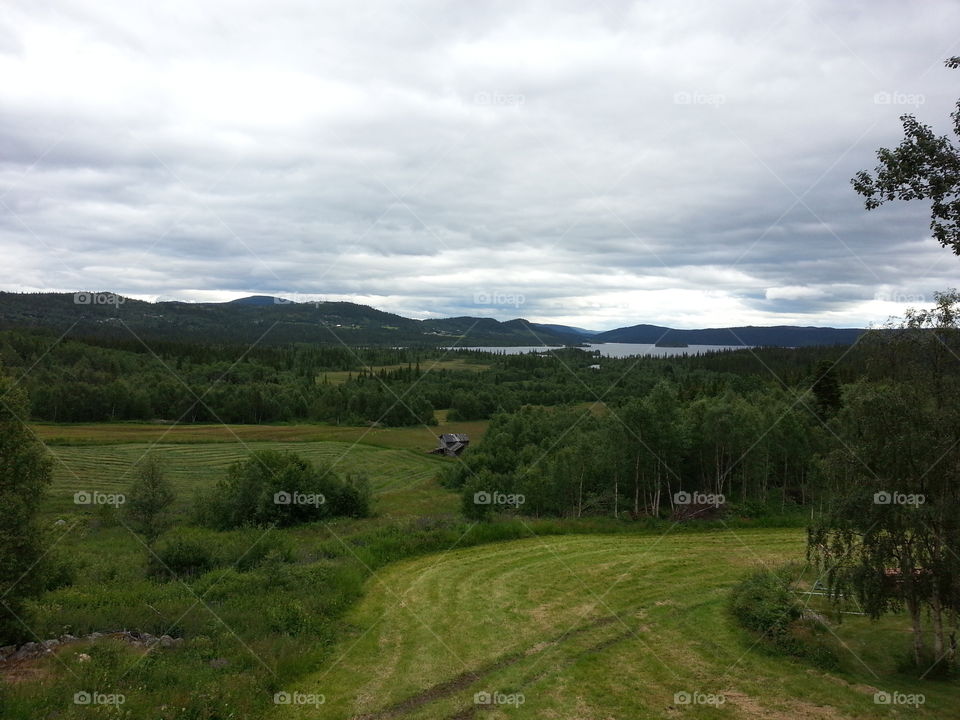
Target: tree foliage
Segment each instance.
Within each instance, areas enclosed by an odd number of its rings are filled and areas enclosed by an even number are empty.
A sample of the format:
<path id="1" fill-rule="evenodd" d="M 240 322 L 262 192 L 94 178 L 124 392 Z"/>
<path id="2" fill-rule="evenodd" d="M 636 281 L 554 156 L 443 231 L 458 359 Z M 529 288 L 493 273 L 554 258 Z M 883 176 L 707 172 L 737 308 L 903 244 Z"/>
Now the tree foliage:
<path id="1" fill-rule="evenodd" d="M 175 498 L 172 485 L 165 474 L 162 462 L 158 456 L 150 454 L 140 460 L 136 469 L 136 477 L 127 494 L 124 506 L 124 514 L 131 528 L 152 540 L 162 533 L 171 523 L 170 510 Z"/>
<path id="2" fill-rule="evenodd" d="M 28 402 L 22 390 L 0 374 L 0 510 L 4 519 L 0 526 L 0 643 L 23 639 L 27 632 L 22 620 L 24 602 L 45 588 L 44 564 L 46 543 L 37 515 L 45 490 L 51 480 L 51 462 L 44 449 L 24 423 L 27 416 Z"/>
<path id="3" fill-rule="evenodd" d="M 851 182 L 858 193 L 865 197 L 865 208 L 872 210 L 889 201 L 929 200 L 931 204 L 931 229 L 935 238 L 945 247 L 960 255 L 960 150 L 950 136 L 938 136 L 930 126 L 920 123 L 911 113 L 900 117 L 905 137 L 896 149 L 881 148 L 876 152 L 879 163 L 872 174 L 866 171 L 859 171 Z M 951 116 L 954 134 L 960 137 L 960 100 Z M 954 57 L 945 62 L 950 69 L 960 67 L 960 58 Z"/>

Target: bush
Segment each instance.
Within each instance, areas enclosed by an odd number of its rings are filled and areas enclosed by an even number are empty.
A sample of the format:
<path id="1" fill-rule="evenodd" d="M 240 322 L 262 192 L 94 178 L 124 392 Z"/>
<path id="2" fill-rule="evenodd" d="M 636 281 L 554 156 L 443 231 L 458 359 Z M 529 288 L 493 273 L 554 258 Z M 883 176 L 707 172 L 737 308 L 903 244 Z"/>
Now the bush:
<path id="1" fill-rule="evenodd" d="M 267 450 L 252 453 L 247 460 L 237 462 L 229 468 L 227 476 L 209 494 L 198 496 L 198 519 L 202 524 L 222 530 L 248 526 L 287 526 L 319 520 L 336 515 L 362 517 L 369 514 L 370 498 L 369 484 L 364 477 L 351 475 L 344 481 L 329 465 L 313 465 L 295 453 Z"/>
<path id="2" fill-rule="evenodd" d="M 149 558 L 148 568 L 152 576 L 188 576 L 199 575 L 214 568 L 232 566 L 242 572 L 255 568 L 269 558 L 289 563 L 293 557 L 292 547 L 289 539 L 275 532 L 250 529 L 231 532 L 219 532 L 198 528 L 179 528 L 165 534 L 158 539 Z"/>
<path id="3" fill-rule="evenodd" d="M 773 570 L 756 570 L 744 577 L 734 588 L 731 595 L 730 606 L 734 616 L 743 627 L 761 634 L 768 647 L 784 654 L 805 659 L 824 669 L 835 669 L 839 663 L 839 655 L 833 642 L 828 638 L 823 637 L 824 627 L 818 622 L 804 619 L 802 606 L 794 591 L 799 569 L 796 565 L 789 565 Z"/>
<path id="4" fill-rule="evenodd" d="M 785 571 L 756 570 L 746 577 L 734 588 L 731 599 L 731 606 L 734 614 L 742 625 L 751 630 L 770 636 L 782 636 L 787 634 L 791 623 L 799 619 L 802 614 L 801 607 L 790 587 L 790 580 L 784 577 Z"/>
<path id="5" fill-rule="evenodd" d="M 157 455 L 148 455 L 138 463 L 136 478 L 127 493 L 127 501 L 124 507 L 124 515 L 131 528 L 152 540 L 162 533 L 171 523 L 170 508 L 176 498 L 172 486 L 166 475 L 161 461 Z"/>

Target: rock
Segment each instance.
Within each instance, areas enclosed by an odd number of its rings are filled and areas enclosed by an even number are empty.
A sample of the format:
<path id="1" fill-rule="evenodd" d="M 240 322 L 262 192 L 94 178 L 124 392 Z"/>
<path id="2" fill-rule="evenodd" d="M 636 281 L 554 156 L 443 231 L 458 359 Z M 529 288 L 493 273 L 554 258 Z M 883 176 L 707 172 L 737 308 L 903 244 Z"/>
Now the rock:
<path id="1" fill-rule="evenodd" d="M 67 524 L 65 520 L 61 519 L 59 519 L 53 524 L 56 526 L 63 526 Z"/>
<path id="2" fill-rule="evenodd" d="M 61 643 L 77 642 L 78 638 L 70 634 L 61 635 L 59 639 Z"/>
<path id="3" fill-rule="evenodd" d="M 31 642 L 24 645 L 15 653 L 9 658 L 13 660 L 19 660 L 37 657 L 43 648 L 37 643 Z"/>
<path id="4" fill-rule="evenodd" d="M 6 646 L 0 647 L 0 658 L 6 658 L 12 655 L 16 652 L 17 648 L 15 645 L 10 645 Z"/>
<path id="5" fill-rule="evenodd" d="M 88 634 L 87 639 L 92 640 L 96 640 L 103 637 L 103 634 L 98 632 L 93 632 L 93 633 Z"/>
<path id="6" fill-rule="evenodd" d="M 88 662 L 91 660 L 91 656 L 85 653 L 79 653 L 77 656 L 77 661 L 81 663 Z"/>
<path id="7" fill-rule="evenodd" d="M 170 636 L 164 633 L 159 639 L 159 643 L 161 647 L 165 648 L 169 648 L 175 645 L 174 639 Z"/>
<path id="8" fill-rule="evenodd" d="M 42 642 L 42 646 L 45 651 L 50 652 L 54 649 L 60 645 L 60 641 L 56 639 L 50 639 Z"/>
<path id="9" fill-rule="evenodd" d="M 212 668 L 217 669 L 221 669 L 227 666 L 230 662 L 225 658 L 216 658 L 211 660 L 209 664 Z"/>

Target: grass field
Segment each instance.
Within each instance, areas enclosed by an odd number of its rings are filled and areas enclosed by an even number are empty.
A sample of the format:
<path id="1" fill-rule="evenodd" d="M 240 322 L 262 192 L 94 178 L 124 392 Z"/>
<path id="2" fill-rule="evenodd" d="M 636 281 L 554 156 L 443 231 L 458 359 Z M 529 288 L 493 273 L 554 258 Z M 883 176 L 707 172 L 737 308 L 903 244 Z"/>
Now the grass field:
<path id="1" fill-rule="evenodd" d="M 845 652 L 840 673 L 832 675 L 756 647 L 752 637 L 737 627 L 725 608 L 729 588 L 749 567 L 801 558 L 805 540 L 798 530 L 739 530 L 654 536 L 566 536 L 508 542 L 423 557 L 390 566 L 368 581 L 366 596 L 347 618 L 352 630 L 333 655 L 336 660 L 286 691 L 323 695 L 322 718 L 370 720 L 485 717 L 563 719 L 652 718 L 768 718 L 798 720 L 887 717 L 956 718 L 957 690 L 949 683 L 901 678 L 880 661 L 907 640 L 898 622 L 877 627 L 858 617 L 840 626 L 846 642 L 858 653 Z M 872 695 L 879 690 L 926 694 L 926 703 L 918 708 L 876 705 Z M 675 693 L 723 695 L 723 705 L 676 703 Z M 313 706 L 278 705 L 274 718 L 320 716 Z M 503 700 L 524 698 L 521 704 L 475 705 L 475 693 L 504 693 Z"/>
<path id="2" fill-rule="evenodd" d="M 32 424 L 32 431 L 44 442 L 55 459 L 54 480 L 45 510 L 62 514 L 77 510 L 72 498 L 76 491 L 124 492 L 132 480 L 132 467 L 149 449 L 163 459 L 176 490 L 181 511 L 187 507 L 197 489 L 208 487 L 221 478 L 229 465 L 254 450 L 271 449 L 295 451 L 312 460 L 333 463 L 339 471 L 363 471 L 369 476 L 376 496 L 375 511 L 384 515 L 434 515 L 457 511 L 458 498 L 438 486 L 435 476 L 448 460 L 426 453 L 436 445 L 436 435 L 442 432 L 465 432 L 478 443 L 488 426 L 488 421 L 447 422 L 446 411 L 438 411 L 439 426 L 431 427 L 374 428 L 312 424 L 290 425 L 226 425 L 218 424 L 168 425 L 148 423 Z"/>
<path id="3" fill-rule="evenodd" d="M 465 549 L 456 545 L 526 534 L 497 536 L 498 525 L 459 526 L 439 543 L 427 516 L 458 514 L 459 496 L 440 487 L 435 477 L 451 460 L 427 454 L 437 431 L 459 429 L 479 438 L 487 423 L 450 423 L 441 412 L 439 428 L 366 429 L 317 425 L 168 427 L 148 424 L 34 425 L 57 461 L 46 511 L 59 516 L 94 513 L 73 503 L 75 491 L 125 492 L 135 463 L 149 448 L 162 457 L 185 513 L 196 489 L 212 486 L 231 463 L 259 449 L 293 450 L 309 459 L 368 474 L 374 487 L 376 519 L 344 520 L 282 531 L 294 544 L 298 564 L 286 571 L 290 587 L 277 588 L 268 570 L 240 574 L 224 568 L 192 581 L 199 592 L 215 588 L 217 613 L 246 640 L 243 645 L 194 605 L 192 589 L 178 583 L 159 584 L 143 576 L 146 555 L 122 528 L 93 521 L 64 537 L 60 551 L 77 558 L 84 573 L 76 585 L 49 594 L 42 611 L 47 635 L 74 628 L 145 627 L 157 632 L 178 623 L 189 642 L 182 660 L 167 654 L 156 670 L 144 671 L 139 708 L 151 707 L 165 694 L 165 677 L 182 697 L 193 675 L 204 676 L 205 687 L 224 686 L 238 709 L 255 702 L 244 717 L 374 720 L 490 717 L 565 720 L 692 717 L 806 720 L 885 717 L 948 718 L 960 695 L 950 682 L 917 679 L 896 673 L 896 657 L 910 642 L 902 616 L 875 623 L 854 615 L 832 629 L 844 648 L 841 670 L 832 674 L 767 650 L 734 622 L 726 607 L 731 586 L 750 568 L 803 559 L 804 537 L 801 529 L 674 530 L 665 534 L 614 523 L 609 534 L 568 534 L 498 542 Z M 251 676 L 260 655 L 286 670 L 282 690 L 325 698 L 324 705 L 273 705 L 269 679 Z M 322 628 L 304 636 L 276 634 L 277 612 L 306 612 L 315 599 Z M 924 694 L 924 705 L 892 708 L 873 703 L 875 691 Z M 218 681 L 208 661 L 229 655 L 233 674 Z M 723 704 L 678 704 L 677 693 L 723 698 Z M 592 532 L 588 529 L 527 521 L 540 532 Z M 505 704 L 476 704 L 477 693 L 491 693 Z M 222 581 L 247 588 L 238 594 L 217 587 Z M 815 610 L 826 612 L 820 598 L 810 597 Z M 327 585 L 310 586 L 315 572 Z M 64 693 L 70 678 L 60 678 L 58 688 Z"/>
<path id="4" fill-rule="evenodd" d="M 218 442 L 163 444 L 133 443 L 85 446 L 51 445 L 47 448 L 56 459 L 54 466 L 54 481 L 49 493 L 46 509 L 50 512 L 64 514 L 78 511 L 72 497 L 76 491 L 97 491 L 105 493 L 124 493 L 132 481 L 134 464 L 149 450 L 162 459 L 176 492 L 181 511 L 187 509 L 197 489 L 210 487 L 223 477 L 229 465 L 256 450 L 269 449 L 295 452 L 312 461 L 331 463 L 339 472 L 362 471 L 368 475 L 375 494 L 375 511 L 383 515 L 435 514 L 455 511 L 458 506 L 457 496 L 440 488 L 436 481 L 437 473 L 450 461 L 422 452 L 343 442 L 251 442 Z"/>
<path id="5" fill-rule="evenodd" d="M 232 443 L 262 441 L 286 442 L 333 441 L 421 451 L 426 451 L 436 446 L 436 435 L 443 432 L 468 433 L 473 441 L 480 441 L 487 427 L 489 421 L 446 422 L 446 411 L 436 411 L 439 424 L 433 427 L 420 426 L 391 428 L 378 428 L 316 424 L 260 425 L 191 424 L 173 425 L 154 423 L 87 423 L 69 424 L 37 423 L 30 425 L 33 431 L 46 445 L 107 445 L 125 443 Z"/>

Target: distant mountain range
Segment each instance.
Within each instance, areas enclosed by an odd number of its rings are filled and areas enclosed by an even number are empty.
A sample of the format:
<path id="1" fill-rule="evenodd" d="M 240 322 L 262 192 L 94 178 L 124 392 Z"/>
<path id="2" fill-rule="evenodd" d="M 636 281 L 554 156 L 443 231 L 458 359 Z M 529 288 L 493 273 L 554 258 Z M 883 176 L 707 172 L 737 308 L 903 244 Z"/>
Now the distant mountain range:
<path id="1" fill-rule="evenodd" d="M 106 292 L 56 293 L 20 293 L 0 292 L 0 329 L 42 328 L 79 335 L 152 338 L 164 340 L 280 344 L 297 342 L 358 345 L 575 345 L 592 342 L 730 345 L 776 345 L 780 346 L 837 345 L 852 344 L 864 330 L 783 326 L 680 330 L 650 325 L 639 325 L 601 332 L 563 325 L 532 323 L 524 319 L 501 321 L 490 318 L 464 317 L 416 320 L 350 302 L 314 302 L 298 303 L 270 296 L 252 296 L 222 303 L 144 302 Z"/>
<path id="2" fill-rule="evenodd" d="M 754 326 L 684 330 L 644 324 L 599 333 L 591 337 L 591 342 L 614 343 L 657 343 L 673 345 L 736 345 L 796 347 L 818 345 L 851 345 L 863 333 L 864 329 L 785 326 Z"/>

